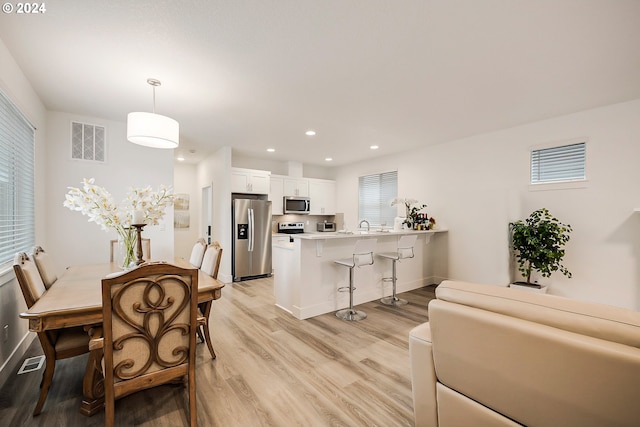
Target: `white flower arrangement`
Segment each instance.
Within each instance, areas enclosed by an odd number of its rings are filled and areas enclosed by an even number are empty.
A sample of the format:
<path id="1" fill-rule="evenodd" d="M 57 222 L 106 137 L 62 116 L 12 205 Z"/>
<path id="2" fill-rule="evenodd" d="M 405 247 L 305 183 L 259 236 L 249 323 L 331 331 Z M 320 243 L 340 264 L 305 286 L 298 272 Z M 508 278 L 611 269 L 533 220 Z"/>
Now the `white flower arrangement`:
<path id="1" fill-rule="evenodd" d="M 71 210 L 78 211 L 89 217 L 89 222 L 95 222 L 105 231 L 111 228 L 118 229 L 130 227 L 133 217 L 133 212 L 139 210 L 143 211 L 145 223 L 157 225 L 164 215 L 166 207 L 173 204 L 174 197 L 170 187 L 160 186 L 158 190 L 154 192 L 150 186 L 141 189 L 135 188 L 130 188 L 126 198 L 121 204 L 116 204 L 112 196 L 105 188 L 95 185 L 95 179 L 83 179 L 83 189 L 69 187 L 63 205 Z"/>
<path id="2" fill-rule="evenodd" d="M 165 209 L 173 204 L 174 198 L 171 187 L 160 186 L 156 192 L 149 186 L 141 189 L 135 188 L 130 188 L 125 200 L 117 205 L 112 196 L 105 188 L 95 185 L 94 178 L 88 179 L 84 178 L 82 188 L 69 187 L 63 205 L 71 210 L 78 211 L 89 217 L 88 221 L 97 223 L 103 230 L 115 229 L 125 246 L 126 252 L 123 267 L 128 267 L 131 261 L 136 260 L 132 253 L 136 243 L 136 234 L 131 226 L 134 216 L 142 217 L 144 223 L 155 225 L 164 217 Z"/>

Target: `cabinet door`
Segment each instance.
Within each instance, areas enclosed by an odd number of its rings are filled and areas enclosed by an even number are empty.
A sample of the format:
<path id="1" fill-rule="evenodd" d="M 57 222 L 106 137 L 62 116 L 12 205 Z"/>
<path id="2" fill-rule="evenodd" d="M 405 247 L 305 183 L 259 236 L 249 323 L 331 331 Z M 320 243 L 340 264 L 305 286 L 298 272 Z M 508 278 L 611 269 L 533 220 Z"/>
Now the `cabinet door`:
<path id="1" fill-rule="evenodd" d="M 231 177 L 231 191 L 241 193 L 269 194 L 270 190 L 270 171 L 255 170 L 240 168 L 232 168 Z"/>
<path id="2" fill-rule="evenodd" d="M 308 179 L 302 178 L 284 178 L 284 196 L 298 196 L 309 197 L 309 188 Z"/>
<path id="3" fill-rule="evenodd" d="M 244 193 L 249 192 L 249 176 L 247 172 L 243 170 L 232 169 L 231 178 L 231 192 Z"/>
<path id="4" fill-rule="evenodd" d="M 309 193 L 311 201 L 311 214 L 320 215 L 335 215 L 335 181 L 309 179 Z"/>
<path id="5" fill-rule="evenodd" d="M 270 188 L 269 199 L 272 203 L 272 215 L 283 215 L 283 201 L 284 191 L 283 182 L 283 178 L 274 176 L 272 175 L 270 179 Z"/>
<path id="6" fill-rule="evenodd" d="M 265 171 L 251 171 L 250 174 L 250 187 L 252 193 L 261 194 L 269 194 L 270 190 L 270 173 Z"/>

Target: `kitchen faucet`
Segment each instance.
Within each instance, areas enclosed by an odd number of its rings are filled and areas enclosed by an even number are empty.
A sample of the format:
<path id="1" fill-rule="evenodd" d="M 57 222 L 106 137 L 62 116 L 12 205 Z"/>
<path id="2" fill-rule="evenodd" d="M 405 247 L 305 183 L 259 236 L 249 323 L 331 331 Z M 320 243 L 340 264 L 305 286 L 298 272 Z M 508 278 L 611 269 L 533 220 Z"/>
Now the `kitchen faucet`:
<path id="1" fill-rule="evenodd" d="M 358 228 L 361 228 L 362 224 L 365 223 L 367 224 L 367 233 L 371 232 L 370 231 L 370 226 L 369 222 L 365 219 L 361 220 L 358 226 Z"/>

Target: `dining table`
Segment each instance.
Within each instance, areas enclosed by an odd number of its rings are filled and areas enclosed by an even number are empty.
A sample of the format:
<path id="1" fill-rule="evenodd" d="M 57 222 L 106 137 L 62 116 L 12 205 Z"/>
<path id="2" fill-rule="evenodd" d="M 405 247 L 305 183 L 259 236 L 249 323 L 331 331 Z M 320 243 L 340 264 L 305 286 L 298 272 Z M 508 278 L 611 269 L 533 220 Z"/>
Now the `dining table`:
<path id="1" fill-rule="evenodd" d="M 84 327 L 91 338 L 100 338 L 102 334 L 103 309 L 102 304 L 102 279 L 109 275 L 123 271 L 116 262 L 69 266 L 48 290 L 44 292 L 35 304 L 25 311 L 20 313 L 20 317 L 29 320 L 29 331 L 40 332 L 70 327 Z M 90 416 L 102 410 L 104 403 L 104 392 L 102 366 L 102 349 L 89 350 L 89 356 L 83 380 L 83 398 L 80 410 L 82 414 Z M 198 304 L 220 299 L 224 284 L 198 269 Z M 183 258 L 175 258 L 171 264 L 184 268 L 196 268 Z"/>

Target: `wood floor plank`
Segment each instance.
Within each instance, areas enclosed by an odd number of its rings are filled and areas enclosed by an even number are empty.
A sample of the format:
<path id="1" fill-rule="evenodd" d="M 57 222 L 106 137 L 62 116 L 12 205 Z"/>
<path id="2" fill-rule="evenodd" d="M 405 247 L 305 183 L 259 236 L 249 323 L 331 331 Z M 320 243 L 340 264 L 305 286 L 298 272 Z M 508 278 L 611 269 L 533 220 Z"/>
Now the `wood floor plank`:
<path id="1" fill-rule="evenodd" d="M 198 344 L 196 373 L 198 420 L 200 426 L 240 427 L 323 426 L 413 426 L 413 416 L 408 347 L 408 333 L 414 327 L 427 320 L 427 304 L 434 296 L 434 286 L 399 294 L 410 303 L 400 308 L 387 306 L 375 301 L 359 305 L 358 309 L 367 312 L 369 318 L 359 322 L 345 322 L 331 313 L 301 321 L 275 306 L 272 277 L 230 284 L 223 289 L 222 298 L 214 303 L 210 320 L 212 340 L 218 359 L 211 359 L 205 344 Z M 31 416 L 38 394 L 42 371 L 12 377 L 0 391 L 0 424 L 14 426 L 104 426 L 104 413 L 88 418 L 79 413 L 83 373 L 87 358 L 83 357 L 58 361 L 52 386 L 41 416 Z M 182 385 L 165 385 L 131 395 L 116 402 L 116 419 L 119 425 L 162 426 L 188 425 L 188 411 L 186 391 Z M 42 354 L 37 339 L 24 357 Z"/>

